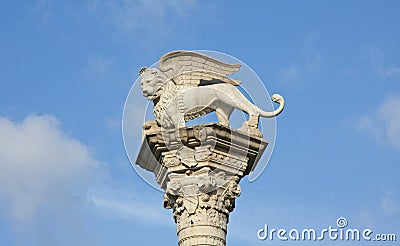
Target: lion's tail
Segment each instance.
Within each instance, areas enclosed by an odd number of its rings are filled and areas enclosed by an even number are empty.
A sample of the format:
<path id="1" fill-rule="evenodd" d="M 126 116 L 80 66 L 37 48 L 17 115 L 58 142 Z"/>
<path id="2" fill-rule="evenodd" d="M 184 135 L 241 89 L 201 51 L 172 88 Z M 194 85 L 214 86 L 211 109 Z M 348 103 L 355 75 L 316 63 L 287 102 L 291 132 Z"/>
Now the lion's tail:
<path id="1" fill-rule="evenodd" d="M 282 96 L 278 94 L 275 94 L 271 97 L 272 101 L 273 101 L 279 104 L 279 107 L 275 110 L 271 112 L 268 112 L 258 108 L 260 116 L 268 118 L 274 117 L 280 114 L 283 110 L 285 105 L 285 101 L 283 97 L 284 96 Z"/>

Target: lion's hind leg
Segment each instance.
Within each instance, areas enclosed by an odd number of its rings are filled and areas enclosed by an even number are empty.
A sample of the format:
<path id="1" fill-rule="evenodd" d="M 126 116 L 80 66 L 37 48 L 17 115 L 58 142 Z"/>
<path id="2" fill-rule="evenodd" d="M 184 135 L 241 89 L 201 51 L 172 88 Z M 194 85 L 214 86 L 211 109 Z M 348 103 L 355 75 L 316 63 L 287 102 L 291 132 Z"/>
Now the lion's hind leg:
<path id="1" fill-rule="evenodd" d="M 241 97 L 242 99 L 237 105 L 238 109 L 248 114 L 249 118 L 247 121 L 245 121 L 239 129 L 241 131 L 246 132 L 253 136 L 262 137 L 262 134 L 258 128 L 260 115 L 256 106 L 253 104 L 238 91 L 238 97 Z"/>
<path id="2" fill-rule="evenodd" d="M 249 120 L 244 122 L 240 128 L 238 130 L 249 134 L 253 136 L 262 137 L 262 133 L 261 132 L 258 128 L 258 116 L 250 116 Z M 256 121 L 257 123 L 254 122 Z"/>
<path id="3" fill-rule="evenodd" d="M 223 125 L 227 127 L 229 127 L 229 118 L 233 110 L 233 108 L 228 108 L 226 104 L 225 106 L 224 104 L 225 108 L 218 108 L 215 110 L 216 114 L 216 115 L 218 119 L 219 124 Z"/>

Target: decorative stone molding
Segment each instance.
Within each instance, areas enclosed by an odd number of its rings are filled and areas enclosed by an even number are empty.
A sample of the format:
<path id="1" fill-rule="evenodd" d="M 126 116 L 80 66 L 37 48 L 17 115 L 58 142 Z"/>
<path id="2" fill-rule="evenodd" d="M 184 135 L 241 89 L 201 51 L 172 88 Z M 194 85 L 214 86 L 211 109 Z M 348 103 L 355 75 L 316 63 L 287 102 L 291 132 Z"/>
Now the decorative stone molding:
<path id="1" fill-rule="evenodd" d="M 189 245 L 226 245 L 227 224 L 229 220 L 229 214 L 235 207 L 235 199 L 240 196 L 241 190 L 239 183 L 242 178 L 255 168 L 258 160 L 268 143 L 260 138 L 248 135 L 219 124 L 213 123 L 182 128 L 174 131 L 164 131 L 154 122 L 146 122 L 144 126 L 143 143 L 139 154 L 136 163 L 145 169 L 154 173 L 157 181 L 165 191 L 163 203 L 164 207 L 173 210 L 173 218 L 177 225 L 178 245 L 184 246 Z"/>
<path id="2" fill-rule="evenodd" d="M 172 172 L 183 173 L 187 170 L 197 170 L 203 167 L 209 167 L 213 170 L 222 170 L 228 174 L 235 175 L 242 177 L 250 173 L 254 168 L 260 157 L 263 153 L 268 143 L 264 139 L 247 135 L 244 133 L 216 123 L 212 123 L 182 128 L 172 131 L 166 131 L 159 127 L 158 127 L 154 121 L 145 123 L 142 146 L 136 161 L 139 166 L 155 174 L 157 182 L 165 189 L 168 181 L 168 174 Z"/>

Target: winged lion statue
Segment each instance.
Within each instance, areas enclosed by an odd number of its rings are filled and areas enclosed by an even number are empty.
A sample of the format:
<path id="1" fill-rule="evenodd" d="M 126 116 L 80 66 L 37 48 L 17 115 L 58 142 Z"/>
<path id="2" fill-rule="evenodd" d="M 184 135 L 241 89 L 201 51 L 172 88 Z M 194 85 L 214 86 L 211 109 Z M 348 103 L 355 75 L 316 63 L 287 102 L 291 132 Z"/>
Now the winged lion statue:
<path id="1" fill-rule="evenodd" d="M 140 83 L 142 90 L 144 96 L 153 101 L 154 105 L 154 113 L 158 124 L 165 129 L 174 129 L 184 127 L 186 122 L 193 119 L 215 111 L 219 124 L 229 127 L 229 118 L 235 108 L 249 114 L 249 119 L 243 123 L 242 127 L 238 129 L 255 136 L 263 136 L 258 128 L 259 117 L 272 117 L 276 116 L 282 112 L 284 108 L 284 99 L 280 94 L 275 94 L 270 98 L 280 106 L 272 112 L 266 112 L 250 102 L 236 87 L 240 85 L 240 81 L 232 79 L 227 76 L 240 70 L 240 64 L 228 64 L 215 59 L 200 53 L 188 51 L 173 51 L 162 56 L 158 63 L 158 68 L 141 68 L 139 73 L 141 77 Z"/>

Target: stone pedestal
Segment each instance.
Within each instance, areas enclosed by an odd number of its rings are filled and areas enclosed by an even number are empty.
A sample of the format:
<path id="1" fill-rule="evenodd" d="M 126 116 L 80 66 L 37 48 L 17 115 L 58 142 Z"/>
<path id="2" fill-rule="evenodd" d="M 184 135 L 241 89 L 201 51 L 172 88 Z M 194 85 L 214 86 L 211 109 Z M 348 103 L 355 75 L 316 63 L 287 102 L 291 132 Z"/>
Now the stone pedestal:
<path id="1" fill-rule="evenodd" d="M 177 225 L 178 245 L 182 246 L 191 245 L 226 245 L 227 224 L 229 220 L 229 213 L 233 211 L 236 197 L 240 196 L 241 190 L 239 182 L 242 178 L 255 168 L 258 160 L 267 146 L 267 142 L 261 138 L 253 137 L 243 133 L 215 123 L 186 127 L 171 132 L 162 131 L 155 122 L 145 122 L 143 141 L 136 163 L 143 168 L 154 173 L 157 181 L 165 192 L 163 206 L 168 209 L 173 209 L 173 216 Z"/>

